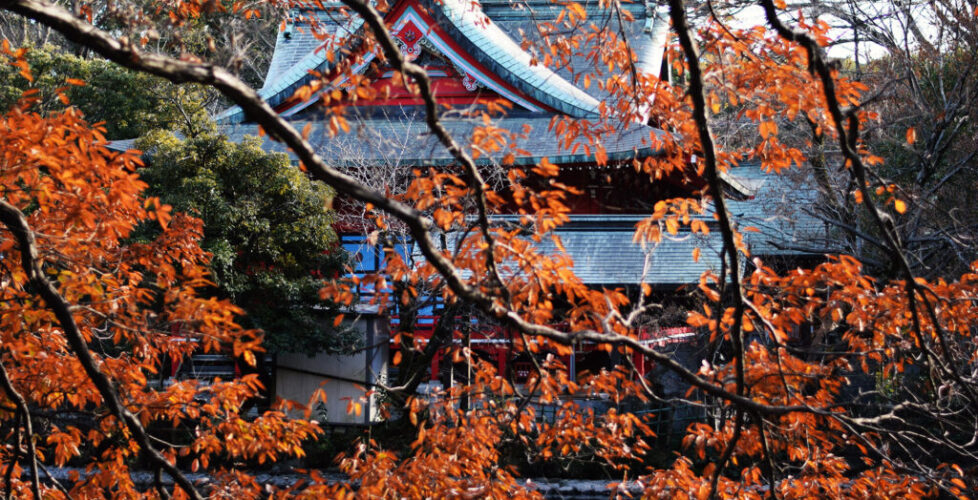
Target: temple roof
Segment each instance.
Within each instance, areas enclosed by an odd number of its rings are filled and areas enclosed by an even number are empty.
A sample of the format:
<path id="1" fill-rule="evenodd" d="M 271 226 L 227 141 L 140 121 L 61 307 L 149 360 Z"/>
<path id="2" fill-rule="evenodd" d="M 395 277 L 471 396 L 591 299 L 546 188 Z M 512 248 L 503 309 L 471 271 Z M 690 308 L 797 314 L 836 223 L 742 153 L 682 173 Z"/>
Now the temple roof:
<path id="1" fill-rule="evenodd" d="M 702 273 L 709 270 L 719 275 L 722 268 L 722 241 L 719 232 L 704 236 L 699 234 L 681 233 L 676 236 L 666 236 L 657 244 L 644 247 L 634 242 L 634 228 L 619 230 L 574 230 L 572 226 L 556 231 L 569 257 L 573 260 L 575 274 L 587 285 L 625 285 L 643 282 L 658 285 L 677 285 L 697 283 Z M 553 243 L 548 242 L 537 247 L 545 254 L 557 253 Z M 695 248 L 701 249 L 698 261 L 692 258 Z"/>
<path id="2" fill-rule="evenodd" d="M 645 283 L 665 288 L 698 283 L 703 272 L 711 271 L 719 275 L 722 268 L 722 239 L 718 230 L 706 235 L 681 231 L 675 235 L 664 236 L 659 243 L 642 245 L 634 241 L 635 224 L 645 217 L 639 215 L 573 214 L 568 223 L 553 232 L 559 238 L 564 250 L 559 252 L 553 240 L 546 238 L 533 245 L 541 255 L 556 255 L 562 253 L 571 258 L 574 273 L 585 284 L 591 286 L 615 286 Z M 456 252 L 458 240 L 470 233 L 459 231 L 446 234 L 445 249 L 452 253 Z M 505 261 L 499 270 L 506 277 L 512 277 L 521 266 L 515 262 Z M 516 222 L 517 218 L 512 216 L 492 216 L 492 222 L 499 224 Z M 425 260 L 416 245 L 412 250 L 413 259 Z M 692 259 L 697 247 L 700 254 L 697 260 Z M 467 279 L 471 273 L 462 273 Z"/>
<path id="3" fill-rule="evenodd" d="M 683 226 L 676 235 L 664 234 L 660 243 L 643 246 L 634 241 L 636 223 L 648 216 L 639 214 L 572 214 L 568 223 L 553 231 L 560 239 L 566 255 L 572 259 L 574 272 L 584 283 L 593 286 L 629 285 L 642 282 L 665 287 L 697 283 L 702 273 L 708 270 L 720 275 L 722 267 L 722 237 L 714 219 L 712 203 L 708 203 L 704 213 L 692 216 L 703 221 L 712 229 L 708 234 L 692 233 Z M 752 255 L 764 258 L 778 257 L 820 256 L 822 252 L 812 246 L 825 241 L 828 235 L 826 225 L 807 212 L 819 194 L 802 172 L 768 173 L 757 162 L 746 162 L 729 173 L 752 189 L 753 197 L 743 201 L 727 200 L 727 204 L 735 223 L 742 229 L 752 226 L 758 230 L 743 233 Z M 559 253 L 554 243 L 548 239 L 534 245 L 541 254 L 550 255 Z M 519 224 L 520 215 L 495 215 L 491 220 L 498 224 Z M 455 251 L 455 244 L 451 236 L 448 240 L 449 251 Z M 699 259 L 693 260 L 693 249 L 699 249 Z M 415 250 L 416 257 L 421 259 L 419 251 Z"/>
<path id="4" fill-rule="evenodd" d="M 487 17 L 481 10 L 475 10 L 471 2 L 464 0 L 439 0 L 444 8 L 440 9 L 428 6 L 437 19 L 448 21 L 444 25 L 452 37 L 463 43 L 468 51 L 481 64 L 535 99 L 562 113 L 575 117 L 597 117 L 599 102 L 584 91 L 541 64 L 533 62 L 533 57 L 499 27 L 498 23 L 486 21 Z"/>
<path id="5" fill-rule="evenodd" d="M 424 121 L 414 113 L 399 113 L 350 117 L 350 132 L 330 136 L 327 128 L 322 121 L 295 122 L 296 129 L 304 129 L 306 124 L 310 125 L 308 139 L 320 156 L 330 164 L 340 167 L 371 165 L 435 166 L 453 164 L 454 158 L 429 131 Z M 569 147 L 562 147 L 549 127 L 551 117 L 547 115 L 523 113 L 512 113 L 491 122 L 492 126 L 503 130 L 507 134 L 526 134 L 515 143 L 517 147 L 526 150 L 527 154 L 516 153 L 514 165 L 534 164 L 543 156 L 558 164 L 593 162 L 593 149 L 584 138 L 579 138 Z M 651 143 L 650 134 L 664 133 L 644 126 L 634 124 L 622 129 L 603 134 L 601 142 L 611 163 L 654 154 L 656 150 Z M 443 117 L 441 122 L 459 144 L 469 144 L 476 127 L 485 126 L 482 120 L 457 117 Z M 225 125 L 222 131 L 234 142 L 239 142 L 246 135 L 258 136 L 257 126 L 252 124 Z M 475 162 L 482 165 L 499 163 L 507 150 L 479 155 Z M 264 136 L 263 150 L 289 153 L 287 147 Z"/>
<path id="6" fill-rule="evenodd" d="M 593 61 L 587 61 L 583 50 L 571 57 L 570 66 L 553 70 L 538 63 L 534 56 L 539 50 L 539 23 L 554 20 L 563 8 L 548 1 L 534 0 L 514 2 L 507 0 L 485 0 L 481 5 L 467 0 L 399 0 L 387 12 L 386 19 L 406 54 L 413 58 L 421 46 L 437 53 L 470 81 L 466 82 L 513 102 L 518 120 L 506 118 L 501 121 L 502 128 L 515 130 L 525 124 L 532 125 L 534 139 L 553 139 L 546 126 L 554 115 L 593 119 L 606 95 L 595 85 L 577 85 L 575 71 L 588 71 L 595 66 Z M 275 50 L 265 83 L 259 94 L 286 118 L 305 121 L 313 117 L 306 110 L 317 101 L 316 96 L 301 104 L 290 100 L 297 88 L 311 81 L 311 71 L 323 73 L 331 69 L 328 54 L 338 51 L 365 28 L 361 19 L 327 5 L 327 9 L 295 15 L 285 30 L 279 33 Z M 590 23 L 607 24 L 627 38 L 636 52 L 640 67 L 654 67 L 661 56 L 661 41 L 651 35 L 645 5 L 623 4 L 635 21 L 624 21 L 611 10 L 588 0 L 584 4 Z M 637 153 L 641 156 L 655 152 L 647 146 L 649 138 L 660 132 L 644 125 L 630 124 L 624 130 L 607 138 L 604 145 L 612 157 Z M 552 144 L 528 142 L 533 157 L 549 156 L 552 161 L 580 161 L 586 158 L 578 151 L 559 151 Z M 366 123 L 401 138 L 412 136 L 415 125 L 402 119 L 386 124 L 378 120 Z M 219 115 L 217 120 L 229 125 L 248 121 L 239 108 L 234 107 Z M 471 127 L 462 121 L 447 120 L 450 130 L 466 143 Z M 433 156 L 427 159 L 439 162 L 445 154 L 435 151 L 425 143 L 416 151 L 430 151 Z M 369 53 L 354 71 L 364 71 L 374 56 Z M 248 130 L 247 126 L 234 126 L 227 131 L 232 137 Z M 313 36 L 309 23 L 314 21 L 326 38 Z"/>
<path id="7" fill-rule="evenodd" d="M 726 200 L 728 210 L 741 227 L 753 226 L 759 231 L 745 233 L 753 255 L 762 256 L 810 255 L 823 253 L 824 249 L 832 246 L 826 244 L 828 236 L 826 224 L 811 214 L 812 208 L 817 205 L 819 193 L 812 180 L 805 171 L 789 171 L 778 174 L 764 171 L 758 162 L 743 162 L 740 166 L 730 169 L 727 174 L 748 189 L 750 197 L 744 200 Z M 707 211 L 712 214 L 712 203 Z"/>
<path id="8" fill-rule="evenodd" d="M 259 91 L 260 95 L 273 106 L 290 96 L 293 91 L 309 79 L 309 71 L 326 69 L 327 53 L 337 50 L 346 37 L 353 35 L 362 27 L 363 22 L 361 18 L 338 19 L 326 11 L 303 13 L 304 16 L 314 16 L 318 18 L 321 34 L 327 38 L 323 41 L 313 35 L 309 22 L 294 22 L 287 24 L 287 28 L 278 33 L 274 52 L 262 87 Z"/>

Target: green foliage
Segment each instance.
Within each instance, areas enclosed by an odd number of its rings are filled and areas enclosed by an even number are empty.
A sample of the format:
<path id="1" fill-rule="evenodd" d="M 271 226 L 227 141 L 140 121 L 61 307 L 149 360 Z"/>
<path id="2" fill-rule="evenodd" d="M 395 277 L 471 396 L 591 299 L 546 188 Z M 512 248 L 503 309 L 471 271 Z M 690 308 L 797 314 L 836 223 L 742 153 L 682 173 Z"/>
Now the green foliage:
<path id="1" fill-rule="evenodd" d="M 317 296 L 323 278 L 333 275 L 340 270 L 344 254 L 332 229 L 331 192 L 327 186 L 313 182 L 283 154 L 270 154 L 263 151 L 257 138 L 247 138 L 242 144 L 234 144 L 221 135 L 209 132 L 184 140 L 168 132 L 154 131 L 136 143 L 146 152 L 147 167 L 140 173 L 150 185 L 150 191 L 177 210 L 194 214 L 204 221 L 205 233 L 202 247 L 213 254 L 211 266 L 218 296 L 230 299 L 248 312 L 244 324 L 266 331 L 266 348 L 273 352 L 333 352 L 351 348 L 352 337 L 333 330 L 331 318 L 337 314 Z"/>
<path id="2" fill-rule="evenodd" d="M 65 93 L 71 105 L 79 108 L 90 122 L 103 122 L 108 140 L 143 137 L 136 146 L 151 151 L 143 176 L 151 186 L 151 193 L 180 210 L 194 214 L 205 220 L 205 240 L 202 246 L 213 255 L 211 266 L 218 297 L 229 298 L 248 312 L 245 324 L 265 331 L 269 350 L 313 352 L 346 350 L 354 342 L 350 335 L 339 334 L 330 327 L 334 312 L 317 297 L 322 275 L 330 275 L 340 268 L 341 249 L 332 230 L 331 195 L 327 187 L 312 182 L 283 155 L 267 155 L 254 139 L 237 146 L 218 134 L 204 107 L 209 97 L 200 87 L 174 84 L 146 74 L 135 73 L 101 59 L 85 59 L 46 45 L 27 52 L 34 81 L 25 80 L 14 66 L 0 67 L 0 110 L 12 105 L 26 91 L 36 89 L 42 98 L 34 107 L 43 114 L 63 109 L 65 105 L 57 96 L 59 89 Z M 190 139 L 184 141 L 162 130 L 174 130 Z M 82 86 L 70 84 L 68 78 L 84 81 Z"/>
<path id="3" fill-rule="evenodd" d="M 31 83 L 18 74 L 18 69 L 10 65 L 0 66 L 0 109 L 9 109 L 24 92 L 35 88 L 43 99 L 36 104 L 38 111 L 49 112 L 62 109 L 66 106 L 57 96 L 57 90 L 64 88 L 71 105 L 81 109 L 90 123 L 104 122 L 107 139 L 128 139 L 141 136 L 154 129 L 178 130 L 188 134 L 196 133 L 195 127 L 206 123 L 207 113 L 204 106 L 208 96 L 200 87 L 184 85 L 179 86 L 150 75 L 133 72 L 101 59 L 88 59 L 69 54 L 52 45 L 29 50 L 27 57 L 34 79 Z M 68 84 L 68 77 L 85 82 L 82 86 Z"/>

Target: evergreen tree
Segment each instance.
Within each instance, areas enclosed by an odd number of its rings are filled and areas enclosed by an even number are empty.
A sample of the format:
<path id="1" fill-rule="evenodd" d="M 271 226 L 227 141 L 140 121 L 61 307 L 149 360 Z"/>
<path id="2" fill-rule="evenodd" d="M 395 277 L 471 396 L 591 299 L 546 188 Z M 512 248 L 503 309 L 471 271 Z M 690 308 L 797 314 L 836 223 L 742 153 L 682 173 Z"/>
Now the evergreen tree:
<path id="1" fill-rule="evenodd" d="M 322 279 L 340 272 L 344 254 L 332 228 L 333 214 L 330 208 L 333 193 L 326 185 L 313 182 L 283 154 L 264 153 L 256 138 L 248 138 L 240 144 L 231 143 L 226 137 L 209 130 L 196 136 L 182 140 L 170 132 L 154 131 L 135 144 L 145 152 L 146 168 L 139 173 L 150 185 L 150 192 L 179 211 L 199 217 L 204 221 L 203 248 L 212 253 L 211 266 L 217 296 L 230 299 L 249 313 L 242 320 L 246 326 L 262 329 L 266 334 L 266 347 L 272 351 L 315 352 L 341 350 L 350 346 L 351 336 L 337 333 L 331 324 L 335 311 L 318 297 Z"/>

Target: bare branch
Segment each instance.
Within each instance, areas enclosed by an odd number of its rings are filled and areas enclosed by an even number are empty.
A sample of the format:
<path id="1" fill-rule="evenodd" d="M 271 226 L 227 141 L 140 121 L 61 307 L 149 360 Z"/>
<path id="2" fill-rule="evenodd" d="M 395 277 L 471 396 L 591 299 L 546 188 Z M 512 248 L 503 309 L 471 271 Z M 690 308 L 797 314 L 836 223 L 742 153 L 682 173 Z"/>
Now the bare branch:
<path id="1" fill-rule="evenodd" d="M 39 481 L 37 458 L 30 410 L 25 399 L 13 385 L 4 365 L 0 362 L 0 385 L 17 407 L 19 419 L 22 420 L 27 447 L 28 458 L 32 475 L 31 486 L 32 493 L 35 499 L 39 500 L 41 497 Z M 8 499 L 10 491 L 9 488 L 9 471 L 8 474 Z M 20 443 L 16 443 L 15 446 L 20 447 Z"/>
<path id="2" fill-rule="evenodd" d="M 203 498 L 190 481 L 153 446 L 146 431 L 140 422 L 122 403 L 117 392 L 110 379 L 101 371 L 73 317 L 69 304 L 46 277 L 38 257 L 38 250 L 34 236 L 24 215 L 14 206 L 0 199 L 0 220 L 13 234 L 20 248 L 21 266 L 35 288 L 55 315 L 71 348 L 112 413 L 128 428 L 143 452 L 155 466 L 165 471 L 172 476 L 177 484 L 192 498 L 202 500 Z M 35 469 L 35 481 L 37 477 Z"/>

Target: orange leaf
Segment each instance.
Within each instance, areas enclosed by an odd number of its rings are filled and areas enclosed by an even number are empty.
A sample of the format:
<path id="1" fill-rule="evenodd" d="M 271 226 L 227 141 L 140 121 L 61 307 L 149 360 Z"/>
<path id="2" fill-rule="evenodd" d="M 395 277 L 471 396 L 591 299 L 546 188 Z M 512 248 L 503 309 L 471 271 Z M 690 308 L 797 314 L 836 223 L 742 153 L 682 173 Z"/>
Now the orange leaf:
<path id="1" fill-rule="evenodd" d="M 903 200 L 897 199 L 894 202 L 894 208 L 897 212 L 901 214 L 905 213 L 907 209 L 907 205 L 906 204 Z"/>

